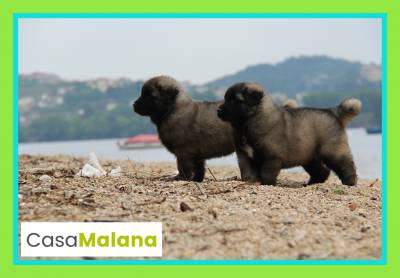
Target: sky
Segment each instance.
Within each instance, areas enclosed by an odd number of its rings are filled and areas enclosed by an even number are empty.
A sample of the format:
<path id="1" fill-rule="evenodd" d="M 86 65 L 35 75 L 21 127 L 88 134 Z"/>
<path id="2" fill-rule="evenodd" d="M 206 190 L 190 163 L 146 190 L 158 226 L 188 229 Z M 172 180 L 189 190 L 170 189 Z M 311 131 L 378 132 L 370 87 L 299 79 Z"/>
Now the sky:
<path id="1" fill-rule="evenodd" d="M 376 19 L 19 19 L 19 73 L 41 72 L 54 73 L 67 80 L 82 80 L 102 77 L 111 78 L 125 77 L 133 80 L 146 79 L 159 74 L 171 75 L 178 80 L 201 84 L 238 71 L 248 66 L 261 63 L 278 63 L 291 56 L 310 55 L 323 55 L 366 63 L 381 64 L 381 19 Z"/>

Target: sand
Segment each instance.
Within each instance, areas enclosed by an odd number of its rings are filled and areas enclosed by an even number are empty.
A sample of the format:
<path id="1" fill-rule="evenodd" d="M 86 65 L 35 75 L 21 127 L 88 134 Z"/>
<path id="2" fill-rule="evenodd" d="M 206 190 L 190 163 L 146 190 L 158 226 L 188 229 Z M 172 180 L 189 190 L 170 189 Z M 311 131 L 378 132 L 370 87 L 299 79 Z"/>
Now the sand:
<path id="1" fill-rule="evenodd" d="M 357 186 L 351 187 L 343 186 L 333 174 L 326 183 L 304 186 L 308 177 L 306 173 L 281 173 L 277 186 L 265 186 L 255 183 L 245 183 L 239 180 L 237 167 L 210 167 L 204 182 L 200 183 L 170 180 L 177 170 L 174 163 L 140 163 L 126 160 L 100 161 L 106 170 L 118 166 L 122 167 L 123 175 L 118 177 L 83 178 L 74 176 L 84 164 L 87 159 L 67 156 L 36 156 L 20 155 L 19 160 L 19 221 L 161 221 L 163 225 L 163 259 L 379 259 L 381 255 L 381 180 L 360 180 Z M 50 176 L 50 180 L 39 180 L 42 175 Z"/>

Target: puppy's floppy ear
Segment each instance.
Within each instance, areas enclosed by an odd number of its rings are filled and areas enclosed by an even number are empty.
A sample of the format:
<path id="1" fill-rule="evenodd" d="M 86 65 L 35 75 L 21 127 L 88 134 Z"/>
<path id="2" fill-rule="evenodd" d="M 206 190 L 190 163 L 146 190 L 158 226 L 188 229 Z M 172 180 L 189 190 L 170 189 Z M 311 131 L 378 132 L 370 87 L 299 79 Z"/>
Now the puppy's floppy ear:
<path id="1" fill-rule="evenodd" d="M 174 99 L 178 94 L 180 89 L 172 87 L 167 87 L 169 88 L 164 88 L 159 94 L 161 98 L 161 99 L 168 100 Z"/>
<path id="2" fill-rule="evenodd" d="M 259 103 L 262 98 L 264 94 L 264 92 L 260 90 L 246 87 L 245 89 L 244 87 L 244 95 L 247 103 L 252 106 L 259 104 Z"/>

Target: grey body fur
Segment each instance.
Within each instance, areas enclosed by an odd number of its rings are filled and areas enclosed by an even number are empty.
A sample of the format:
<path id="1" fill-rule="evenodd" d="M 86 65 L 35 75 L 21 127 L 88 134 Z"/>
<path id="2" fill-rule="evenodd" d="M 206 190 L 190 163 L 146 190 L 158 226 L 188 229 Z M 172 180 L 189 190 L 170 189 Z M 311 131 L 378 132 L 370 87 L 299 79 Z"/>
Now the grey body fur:
<path id="1" fill-rule="evenodd" d="M 329 177 L 330 169 L 335 172 L 344 184 L 353 185 L 357 183 L 356 170 L 348 143 L 345 125 L 361 111 L 361 101 L 354 99 L 350 99 L 343 102 L 336 108 L 330 109 L 302 108 L 292 108 L 284 109 L 275 105 L 270 97 L 260 85 L 252 83 L 239 83 L 229 88 L 225 96 L 225 101 L 218 111 L 219 116 L 223 119 L 230 122 L 234 129 L 236 150 L 239 158 L 239 162 L 244 168 L 248 168 L 247 172 L 253 180 L 260 180 L 262 184 L 276 184 L 277 177 L 281 169 L 298 166 L 302 166 L 310 175 L 309 184 L 324 182 Z"/>
<path id="2" fill-rule="evenodd" d="M 234 141 L 231 126 L 217 117 L 217 110 L 222 101 L 218 102 L 200 102 L 192 100 L 186 93 L 178 82 L 172 78 L 167 76 L 160 76 L 148 80 L 143 86 L 141 95 L 134 105 L 135 112 L 145 116 L 150 116 L 157 129 L 161 141 L 166 148 L 177 157 L 177 165 L 179 173 L 175 179 L 202 181 L 205 173 L 205 160 L 212 158 L 224 156 L 234 152 Z"/>

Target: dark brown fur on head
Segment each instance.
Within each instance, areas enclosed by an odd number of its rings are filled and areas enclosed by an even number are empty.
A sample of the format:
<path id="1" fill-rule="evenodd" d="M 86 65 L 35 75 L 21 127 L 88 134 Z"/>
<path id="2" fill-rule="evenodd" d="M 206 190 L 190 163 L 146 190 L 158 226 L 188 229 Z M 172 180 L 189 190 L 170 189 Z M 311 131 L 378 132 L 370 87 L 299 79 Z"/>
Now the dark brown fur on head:
<path id="1" fill-rule="evenodd" d="M 186 93 L 178 82 L 172 78 L 167 76 L 159 76 L 149 80 L 143 85 L 140 97 L 133 105 L 134 111 L 141 115 L 150 117 L 152 121 L 157 127 L 159 136 L 164 146 L 177 157 L 177 164 L 179 173 L 176 178 L 186 180 L 202 181 L 205 173 L 205 160 L 208 159 L 228 155 L 234 151 L 234 143 L 231 126 L 217 117 L 217 109 L 222 102 L 201 102 L 193 101 Z"/>
<path id="2" fill-rule="evenodd" d="M 298 166 L 302 166 L 310 175 L 309 184 L 324 182 L 328 177 L 331 169 L 335 172 L 344 184 L 353 185 L 357 183 L 356 170 L 348 143 L 345 126 L 350 120 L 360 112 L 361 102 L 356 99 L 345 100 L 338 107 L 331 109 L 304 108 L 286 109 L 276 106 L 270 97 L 260 85 L 252 83 L 238 83 L 228 89 L 225 95 L 225 101 L 218 111 L 220 118 L 231 123 L 234 129 L 236 153 L 238 153 L 239 163 L 249 168 L 253 179 L 260 180 L 262 184 L 276 185 L 277 177 L 281 169 Z"/>

